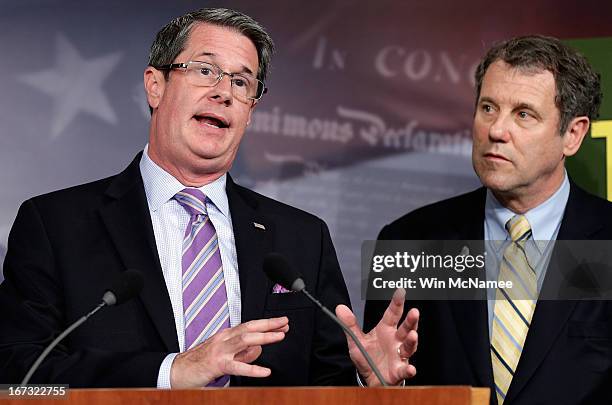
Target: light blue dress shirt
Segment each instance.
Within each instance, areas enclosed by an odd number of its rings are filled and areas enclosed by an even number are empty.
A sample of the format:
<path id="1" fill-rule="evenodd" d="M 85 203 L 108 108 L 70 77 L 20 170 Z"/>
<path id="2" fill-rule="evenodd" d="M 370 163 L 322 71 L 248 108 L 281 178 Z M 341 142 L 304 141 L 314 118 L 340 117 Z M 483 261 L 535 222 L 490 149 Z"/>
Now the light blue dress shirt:
<path id="1" fill-rule="evenodd" d="M 190 217 L 186 210 L 172 197 L 186 187 L 149 158 L 147 144 L 140 162 L 140 170 L 143 181 L 160 261 L 164 278 L 172 306 L 180 352 L 185 350 L 184 316 L 182 298 L 182 249 L 183 237 Z M 226 174 L 213 182 L 199 188 L 208 198 L 206 205 L 209 217 L 215 228 L 218 238 L 230 313 L 230 323 L 232 327 L 241 323 L 241 307 L 237 257 L 232 223 L 226 191 Z M 165 358 L 160 367 L 157 384 L 157 388 L 170 388 L 170 370 L 173 361 L 178 353 L 171 353 Z"/>
<path id="2" fill-rule="evenodd" d="M 531 227 L 533 244 L 531 246 L 539 250 L 534 254 L 527 253 L 529 262 L 535 270 L 539 292 L 546 274 L 551 252 L 554 244 L 547 242 L 556 240 L 570 192 L 570 184 L 566 172 L 560 188 L 551 197 L 541 204 L 524 213 Z M 516 213 L 501 205 L 490 190 L 487 190 L 485 208 L 484 235 L 487 253 L 486 260 L 486 266 L 487 280 L 498 280 L 499 272 L 504 250 L 511 239 L 504 226 Z M 488 289 L 488 315 L 489 339 L 491 336 L 495 299 L 495 289 Z"/>

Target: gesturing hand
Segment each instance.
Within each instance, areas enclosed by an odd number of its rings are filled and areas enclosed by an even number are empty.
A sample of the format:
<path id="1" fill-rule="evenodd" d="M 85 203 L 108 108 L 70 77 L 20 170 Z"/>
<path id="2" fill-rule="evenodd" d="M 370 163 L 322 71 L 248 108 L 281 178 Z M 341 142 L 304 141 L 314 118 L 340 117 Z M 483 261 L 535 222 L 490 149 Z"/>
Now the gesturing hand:
<path id="1" fill-rule="evenodd" d="M 258 358 L 262 351 L 262 345 L 278 342 L 284 339 L 285 334 L 289 329 L 287 317 L 253 320 L 221 331 L 200 344 L 176 356 L 171 367 L 171 388 L 205 387 L 209 382 L 223 375 L 236 375 L 254 377 L 268 377 L 272 371 L 268 368 L 250 364 Z"/>
<path id="2" fill-rule="evenodd" d="M 405 289 L 397 289 L 389 305 L 378 324 L 369 333 L 364 334 L 357 324 L 356 317 L 348 307 L 342 305 L 336 306 L 336 314 L 355 334 L 381 372 L 387 383 L 395 385 L 405 379 L 413 377 L 416 373 L 416 368 L 409 363 L 409 359 L 417 350 L 418 340 L 417 327 L 418 329 L 419 312 L 415 307 L 410 310 L 402 324 L 398 327 L 403 311 L 405 299 Z M 347 336 L 350 356 L 358 371 L 366 380 L 368 386 L 376 386 L 380 383 L 353 341 Z"/>

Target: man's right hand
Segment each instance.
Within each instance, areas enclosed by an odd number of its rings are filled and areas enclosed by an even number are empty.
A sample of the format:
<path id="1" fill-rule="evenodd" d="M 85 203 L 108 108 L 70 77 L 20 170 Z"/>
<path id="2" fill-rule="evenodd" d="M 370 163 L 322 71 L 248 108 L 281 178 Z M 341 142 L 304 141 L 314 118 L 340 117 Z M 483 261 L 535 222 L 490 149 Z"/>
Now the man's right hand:
<path id="1" fill-rule="evenodd" d="M 253 377 L 268 377 L 272 371 L 268 368 L 250 364 L 258 358 L 262 351 L 262 346 L 283 340 L 289 328 L 287 316 L 278 318 L 264 319 L 250 321 L 221 331 L 195 347 L 176 356 L 173 362 L 170 373 L 171 388 L 188 388 L 203 387 L 215 379 L 223 375 L 235 375 Z"/>

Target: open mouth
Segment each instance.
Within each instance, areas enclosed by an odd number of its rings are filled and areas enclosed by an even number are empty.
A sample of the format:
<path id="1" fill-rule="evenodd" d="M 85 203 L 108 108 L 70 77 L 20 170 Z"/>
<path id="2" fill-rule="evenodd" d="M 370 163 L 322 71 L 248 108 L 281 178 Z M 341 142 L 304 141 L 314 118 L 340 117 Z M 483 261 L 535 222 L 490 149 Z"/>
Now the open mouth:
<path id="1" fill-rule="evenodd" d="M 223 129 L 229 127 L 229 124 L 225 121 L 224 120 L 219 118 L 206 115 L 195 115 L 194 118 L 199 122 L 207 125 L 214 128 L 219 128 Z"/>

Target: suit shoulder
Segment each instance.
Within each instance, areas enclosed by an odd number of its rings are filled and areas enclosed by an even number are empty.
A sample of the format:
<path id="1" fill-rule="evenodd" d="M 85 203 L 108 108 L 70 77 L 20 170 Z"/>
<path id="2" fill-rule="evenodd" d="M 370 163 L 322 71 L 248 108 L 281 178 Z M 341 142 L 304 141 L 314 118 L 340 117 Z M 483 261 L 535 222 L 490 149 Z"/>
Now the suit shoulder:
<path id="1" fill-rule="evenodd" d="M 268 216 L 291 218 L 291 220 L 310 222 L 324 223 L 323 220 L 315 215 L 301 209 L 271 198 L 245 187 L 235 184 L 236 191 L 246 200 L 257 204 L 259 210 L 263 213 Z"/>
<path id="2" fill-rule="evenodd" d="M 607 238 L 612 237 L 612 202 L 588 192 L 574 184 L 570 190 L 570 196 L 565 210 L 565 214 L 564 218 L 575 227 L 598 229 L 604 229 Z"/>
<path id="3" fill-rule="evenodd" d="M 67 206 L 72 207 L 76 205 L 89 204 L 93 204 L 93 200 L 100 200 L 116 175 L 102 179 L 46 193 L 30 198 L 27 202 L 29 201 L 40 207 L 48 207 Z"/>
<path id="4" fill-rule="evenodd" d="M 429 226 L 433 223 L 444 224 L 448 224 L 456 222 L 458 215 L 461 213 L 473 212 L 478 210 L 481 205 L 484 209 L 484 204 L 486 193 L 486 189 L 481 188 L 453 197 L 430 204 L 416 209 L 395 220 L 386 226 L 381 233 L 386 232 L 396 233 L 396 231 L 414 228 L 418 229 Z"/>
<path id="5" fill-rule="evenodd" d="M 606 199 L 602 198 L 587 191 L 579 187 L 574 185 L 576 194 L 579 194 L 579 201 L 582 206 L 583 204 L 585 209 L 589 208 L 597 210 L 597 212 L 608 213 L 612 213 L 612 202 Z"/>

